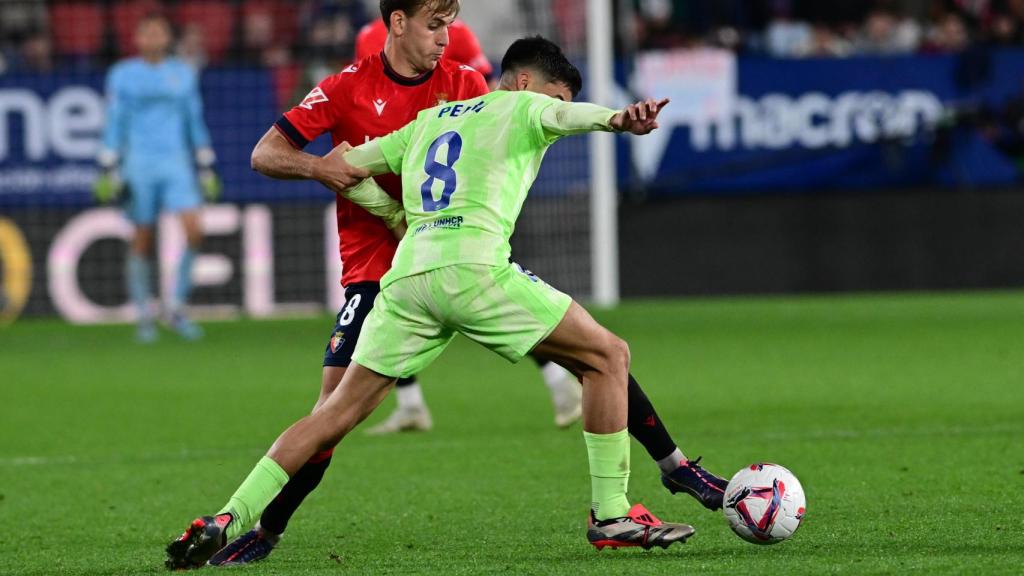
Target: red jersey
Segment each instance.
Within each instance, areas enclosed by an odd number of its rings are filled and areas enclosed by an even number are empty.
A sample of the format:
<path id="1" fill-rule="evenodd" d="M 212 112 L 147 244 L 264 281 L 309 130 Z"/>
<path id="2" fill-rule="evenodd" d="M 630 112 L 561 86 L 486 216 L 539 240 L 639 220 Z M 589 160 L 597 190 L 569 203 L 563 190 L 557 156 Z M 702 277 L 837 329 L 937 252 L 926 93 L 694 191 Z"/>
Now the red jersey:
<path id="1" fill-rule="evenodd" d="M 469 99 L 488 93 L 488 88 L 482 75 L 472 68 L 442 59 L 433 70 L 415 78 L 407 78 L 395 73 L 381 53 L 372 55 L 323 80 L 300 104 L 284 114 L 274 126 L 299 150 L 323 133 L 330 132 L 335 146 L 344 141 L 355 146 L 398 130 L 415 118 L 419 112 L 443 102 Z M 343 264 L 342 286 L 358 282 L 378 282 L 389 269 L 398 243 L 382 221 L 349 201 L 338 197 L 336 203 L 340 253 Z M 393 197 L 401 201 L 402 191 L 400 178 L 392 173 L 376 177 L 378 184 Z"/>
<path id="2" fill-rule="evenodd" d="M 444 53 L 444 58 L 449 58 L 458 63 L 473 67 L 486 77 L 490 77 L 493 72 L 493 68 L 480 46 L 478 39 L 469 26 L 460 20 L 455 20 L 449 27 L 449 44 Z M 355 48 L 357 62 L 369 56 L 383 51 L 388 33 L 387 28 L 382 19 L 378 19 L 371 23 L 364 25 L 357 35 Z"/>

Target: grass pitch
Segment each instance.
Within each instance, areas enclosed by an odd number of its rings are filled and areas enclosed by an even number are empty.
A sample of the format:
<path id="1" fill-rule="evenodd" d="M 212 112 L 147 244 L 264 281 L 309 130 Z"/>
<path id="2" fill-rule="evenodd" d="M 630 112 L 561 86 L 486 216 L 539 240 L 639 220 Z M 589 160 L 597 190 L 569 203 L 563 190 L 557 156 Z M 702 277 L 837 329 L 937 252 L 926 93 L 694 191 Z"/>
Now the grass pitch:
<path id="1" fill-rule="evenodd" d="M 776 461 L 796 472 L 808 494 L 808 515 L 794 539 L 773 547 L 755 547 L 733 536 L 719 513 L 706 512 L 688 497 L 667 494 L 644 450 L 634 442 L 630 496 L 666 519 L 691 522 L 698 533 L 688 544 L 663 550 L 594 551 L 584 540 L 589 481 L 580 429 L 556 431 L 546 390 L 530 362 L 514 366 L 462 339 L 421 377 L 437 425 L 434 433 L 370 439 L 359 429 L 340 446 L 326 480 L 297 515 L 277 552 L 263 565 L 234 572 L 250 574 L 938 574 L 1020 574 L 1024 553 L 1024 293 L 637 302 L 597 317 L 631 343 L 635 373 L 686 453 L 725 474 L 758 460 Z M 209 324 L 205 342 L 183 343 L 168 334 L 154 347 L 135 345 L 130 327 L 79 328 L 46 321 L 26 321 L 0 332 L 0 574 L 162 574 L 163 546 L 196 515 L 217 510 L 284 426 L 309 410 L 318 389 L 321 353 L 332 319 Z M 369 423 L 381 419 L 394 403 L 389 399 Z"/>

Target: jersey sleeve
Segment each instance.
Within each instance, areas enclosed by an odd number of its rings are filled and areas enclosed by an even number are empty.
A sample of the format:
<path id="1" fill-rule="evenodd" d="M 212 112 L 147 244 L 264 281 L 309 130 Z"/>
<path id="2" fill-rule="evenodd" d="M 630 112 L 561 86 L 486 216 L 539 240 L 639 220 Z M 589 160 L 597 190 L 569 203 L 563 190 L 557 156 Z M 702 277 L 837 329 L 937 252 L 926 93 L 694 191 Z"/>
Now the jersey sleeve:
<path id="1" fill-rule="evenodd" d="M 550 145 L 565 136 L 597 131 L 613 131 L 609 123 L 616 111 L 590 103 L 571 103 L 540 95 L 532 95 L 528 108 L 529 123 L 538 142 L 543 145 Z"/>
<path id="2" fill-rule="evenodd" d="M 405 214 L 401 203 L 390 196 L 371 177 L 364 180 L 356 186 L 340 194 L 344 197 L 364 209 L 372 215 L 383 220 L 390 230 L 405 220 Z M 345 153 L 344 159 L 353 166 L 369 170 L 372 175 L 378 175 L 394 171 L 390 167 L 381 145 L 384 138 L 378 138 L 354 148 Z M 400 158 L 397 163 L 402 163 Z"/>
<path id="3" fill-rule="evenodd" d="M 350 67 L 344 72 L 326 78 L 305 97 L 302 102 L 287 112 L 275 123 L 275 127 L 298 149 L 302 149 L 322 134 L 329 132 L 336 121 L 334 110 L 343 98 L 346 83 L 342 78 L 353 75 L 347 71 L 355 67 Z"/>
<path id="4" fill-rule="evenodd" d="M 211 147 L 211 139 L 203 115 L 203 105 L 200 91 L 199 76 L 194 71 L 188 70 L 192 80 L 192 84 L 187 101 L 187 110 L 190 141 L 193 149 L 197 150 Z"/>
<path id="5" fill-rule="evenodd" d="M 381 138 L 377 141 L 390 171 L 396 174 L 400 175 L 402 171 L 402 163 L 410 142 L 418 120 L 414 120 L 399 130 L 391 133 Z"/>
<path id="6" fill-rule="evenodd" d="M 339 194 L 362 208 L 374 216 L 383 220 L 389 229 L 394 229 L 397 225 L 405 220 L 405 212 L 401 203 L 389 195 L 371 178 L 367 178 L 359 184 L 352 188 Z M 350 153 L 345 156 L 347 159 Z"/>
<path id="7" fill-rule="evenodd" d="M 104 153 L 121 156 L 124 134 L 124 124 L 126 113 L 126 104 L 122 90 L 122 67 L 114 66 L 107 75 L 105 88 L 107 101 L 106 120 L 103 133 L 103 145 Z"/>
<path id="8" fill-rule="evenodd" d="M 380 139 L 376 139 L 354 148 L 346 153 L 344 157 L 347 162 L 354 167 L 368 169 L 373 176 L 392 172 L 391 168 L 380 146 Z"/>

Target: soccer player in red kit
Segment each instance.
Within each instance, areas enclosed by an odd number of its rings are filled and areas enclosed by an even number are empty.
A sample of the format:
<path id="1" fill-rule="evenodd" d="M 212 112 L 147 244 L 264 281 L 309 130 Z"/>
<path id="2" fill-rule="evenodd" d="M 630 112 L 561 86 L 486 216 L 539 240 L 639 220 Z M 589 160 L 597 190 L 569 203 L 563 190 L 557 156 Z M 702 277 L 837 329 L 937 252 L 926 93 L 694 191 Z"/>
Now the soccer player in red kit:
<path id="1" fill-rule="evenodd" d="M 335 147 L 343 142 L 358 144 L 389 134 L 413 120 L 419 112 L 443 102 L 473 98 L 489 92 L 484 76 L 472 67 L 442 57 L 450 41 L 448 33 L 459 8 L 459 0 L 381 0 L 382 18 L 389 23 L 385 49 L 371 54 L 322 81 L 300 104 L 284 114 L 258 143 L 252 154 L 253 169 L 276 179 L 313 179 L 338 192 L 365 178 L 369 174 L 338 161 L 341 155 L 314 156 L 301 150 L 323 133 L 330 133 Z M 382 221 L 339 195 L 337 199 L 337 220 L 346 300 L 325 350 L 319 406 L 339 383 L 349 363 L 363 323 L 380 289 L 379 280 L 389 270 L 398 242 Z M 258 526 L 224 548 L 209 562 L 236 564 L 260 560 L 268 555 L 305 497 L 317 487 L 330 463 L 332 450 L 315 455 L 291 480 L 262 515 Z M 399 415 L 407 426 L 429 430 L 430 417 L 414 379 L 406 379 L 399 391 Z M 565 426 L 580 418 L 580 385 L 561 368 L 552 363 L 567 397 L 572 417 Z M 401 182 L 395 174 L 376 177 L 381 187 L 400 202 Z M 403 402 L 415 409 L 401 410 Z"/>
<path id="2" fill-rule="evenodd" d="M 368 430 L 369 434 L 386 434 L 409 430 L 420 430 L 429 429 L 432 422 L 422 392 L 416 379 L 400 379 L 396 384 L 397 407 L 384 421 Z M 555 410 L 555 422 L 558 427 L 567 427 L 578 419 L 581 399 L 578 384 L 570 374 L 556 364 L 534 358 L 550 391 Z M 456 18 L 449 27 L 449 44 L 444 53 L 443 59 L 470 66 L 479 72 L 493 84 L 493 67 L 481 49 L 479 41 L 469 26 Z M 356 37 L 356 61 L 384 52 L 389 30 L 382 19 L 364 25 Z"/>

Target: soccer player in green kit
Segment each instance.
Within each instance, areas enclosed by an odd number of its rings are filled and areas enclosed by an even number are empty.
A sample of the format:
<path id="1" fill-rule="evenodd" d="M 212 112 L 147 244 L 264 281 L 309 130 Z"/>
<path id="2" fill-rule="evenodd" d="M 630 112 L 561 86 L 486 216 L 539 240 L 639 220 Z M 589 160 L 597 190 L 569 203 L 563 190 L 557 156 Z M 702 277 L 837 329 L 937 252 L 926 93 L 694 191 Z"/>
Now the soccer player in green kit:
<path id="1" fill-rule="evenodd" d="M 695 531 L 690 525 L 661 522 L 640 504 L 631 506 L 626 496 L 630 464 L 627 421 L 630 354 L 626 343 L 603 327 L 570 298 L 509 261 L 511 232 L 548 147 L 563 136 L 594 131 L 614 131 L 645 135 L 657 128 L 657 114 L 669 102 L 649 100 L 615 111 L 591 104 L 571 104 L 581 85 L 579 74 L 555 45 L 539 37 L 516 41 L 505 56 L 500 90 L 469 101 L 449 103 L 421 112 L 415 121 L 398 131 L 350 150 L 340 147 L 331 152 L 374 175 L 389 172 L 403 175 L 403 202 L 408 230 L 387 273 L 348 372 L 324 404 L 284 432 L 218 514 L 198 518 L 167 548 L 169 568 L 198 566 L 248 526 L 313 453 L 333 447 L 380 404 L 397 378 L 422 370 L 439 356 L 457 332 L 461 333 L 515 363 L 528 353 L 556 362 L 577 375 L 583 386 L 583 420 L 592 484 L 592 503 L 586 537 L 595 547 L 663 546 L 687 540 Z M 396 226 L 403 211 L 369 178 L 346 193 L 350 199 Z"/>

